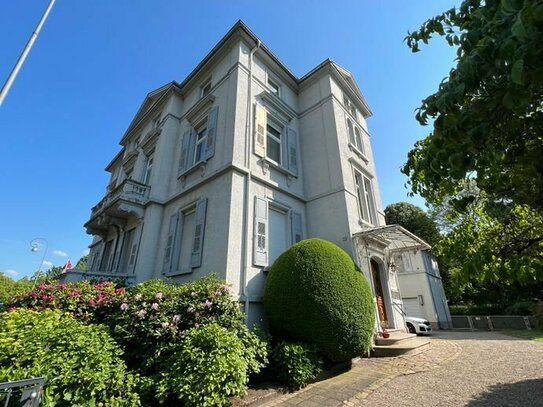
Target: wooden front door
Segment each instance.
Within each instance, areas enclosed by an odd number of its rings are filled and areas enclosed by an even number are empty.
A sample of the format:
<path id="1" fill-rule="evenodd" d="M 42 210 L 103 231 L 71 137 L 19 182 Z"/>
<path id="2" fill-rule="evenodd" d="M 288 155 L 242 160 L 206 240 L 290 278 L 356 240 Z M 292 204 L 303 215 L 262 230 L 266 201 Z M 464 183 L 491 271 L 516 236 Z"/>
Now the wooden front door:
<path id="1" fill-rule="evenodd" d="M 379 270 L 379 265 L 373 260 L 371 260 L 372 277 L 373 279 L 375 293 L 378 313 L 380 322 L 388 321 L 386 313 L 386 309 L 384 301 L 383 291 L 381 281 Z"/>

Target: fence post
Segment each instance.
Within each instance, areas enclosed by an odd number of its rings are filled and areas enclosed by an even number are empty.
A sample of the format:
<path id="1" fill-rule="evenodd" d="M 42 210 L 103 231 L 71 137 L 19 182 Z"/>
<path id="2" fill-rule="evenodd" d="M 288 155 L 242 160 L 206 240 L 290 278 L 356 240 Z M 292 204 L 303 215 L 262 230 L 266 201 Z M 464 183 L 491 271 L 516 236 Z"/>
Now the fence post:
<path id="1" fill-rule="evenodd" d="M 475 330 L 473 324 L 472 319 L 471 321 L 471 316 L 467 316 L 468 321 L 470 328 L 471 331 L 474 331 Z"/>
<path id="2" fill-rule="evenodd" d="M 526 316 L 523 317 L 524 321 L 524 322 L 526 326 L 527 330 L 532 330 L 531 325 L 529 321 L 529 318 Z"/>
<path id="3" fill-rule="evenodd" d="M 493 331 L 494 329 L 491 319 L 491 317 L 489 316 L 485 317 L 487 318 L 488 326 L 490 331 Z"/>

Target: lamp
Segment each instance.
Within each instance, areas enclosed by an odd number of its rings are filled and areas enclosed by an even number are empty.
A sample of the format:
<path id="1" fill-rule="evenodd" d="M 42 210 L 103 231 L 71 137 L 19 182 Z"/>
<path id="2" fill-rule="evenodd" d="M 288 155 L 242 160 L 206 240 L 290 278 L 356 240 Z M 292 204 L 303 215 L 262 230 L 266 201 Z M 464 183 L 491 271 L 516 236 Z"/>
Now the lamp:
<path id="1" fill-rule="evenodd" d="M 32 289 L 34 289 L 38 278 L 42 268 L 48 248 L 48 242 L 46 239 L 42 238 L 35 238 L 31 240 L 30 244 L 31 248 L 31 252 L 38 252 L 40 248 L 40 244 L 37 242 L 41 241 L 45 244 L 45 248 L 38 270 L 37 274 L 38 274 L 34 280 L 34 283 Z"/>

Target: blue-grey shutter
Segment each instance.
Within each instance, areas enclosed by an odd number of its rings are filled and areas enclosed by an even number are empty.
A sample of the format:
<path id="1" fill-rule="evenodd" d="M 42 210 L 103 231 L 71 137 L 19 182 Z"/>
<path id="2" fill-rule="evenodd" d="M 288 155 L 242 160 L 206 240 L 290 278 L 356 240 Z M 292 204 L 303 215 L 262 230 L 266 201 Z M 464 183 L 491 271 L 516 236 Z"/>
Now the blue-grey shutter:
<path id="1" fill-rule="evenodd" d="M 193 128 L 190 133 L 189 141 L 188 146 L 188 152 L 187 156 L 186 169 L 193 167 L 195 158 L 195 147 L 197 134 L 195 130 Z"/>
<path id="2" fill-rule="evenodd" d="M 421 251 L 421 254 L 423 258 L 423 262 L 425 267 L 425 271 L 429 274 L 435 275 L 434 267 L 433 266 L 431 257 L 428 251 Z"/>
<path id="3" fill-rule="evenodd" d="M 297 141 L 297 133 L 293 129 L 289 128 L 287 130 L 287 134 L 288 150 L 286 159 L 288 162 L 288 168 L 293 174 L 298 175 L 298 164 Z"/>
<path id="4" fill-rule="evenodd" d="M 189 168 L 188 161 L 189 146 L 191 133 L 190 129 L 184 133 L 182 140 L 182 145 L 180 161 L 179 170 L 179 174 L 183 173 L 185 170 Z"/>
<path id="5" fill-rule="evenodd" d="M 103 241 L 99 243 L 95 250 L 95 253 L 92 266 L 91 271 L 100 271 L 98 270 L 103 254 L 103 252 L 105 245 Z"/>
<path id="6" fill-rule="evenodd" d="M 177 212 L 170 217 L 168 233 L 166 243 L 163 264 L 163 268 L 162 272 L 165 274 L 170 272 L 172 267 L 173 254 L 174 250 L 177 231 L 178 219 L 178 214 Z"/>
<path id="7" fill-rule="evenodd" d="M 212 109 L 209 113 L 207 123 L 207 137 L 205 155 L 205 160 L 212 158 L 214 154 L 215 148 L 217 130 L 218 112 L 218 106 Z"/>
<path id="8" fill-rule="evenodd" d="M 191 257 L 191 267 L 200 267 L 202 259 L 202 250 L 204 238 L 206 213 L 207 199 L 203 198 L 198 201 L 196 206 L 195 221 L 194 233 L 192 250 Z"/>
<path id="9" fill-rule="evenodd" d="M 122 248 L 125 235 L 125 233 L 121 234 L 119 234 L 118 239 L 117 237 L 116 248 L 113 263 L 111 271 L 115 273 L 116 272 L 118 271 L 119 261 L 122 254 Z"/>
<path id="10" fill-rule="evenodd" d="M 254 235 L 253 242 L 254 260 L 253 258 L 254 265 L 261 266 L 268 266 L 268 205 L 267 200 L 255 197 L 254 216 Z"/>
<path id="11" fill-rule="evenodd" d="M 127 268 L 127 273 L 134 273 L 138 252 L 139 245 L 141 237 L 143 223 L 139 223 L 135 229 L 134 234 L 133 241 L 130 250 L 129 254 L 129 258 Z"/>
<path id="12" fill-rule="evenodd" d="M 293 211 L 291 213 L 291 220 L 292 238 L 292 242 L 293 244 L 298 242 L 302 240 L 303 239 L 302 224 L 302 217 L 301 213 Z"/>

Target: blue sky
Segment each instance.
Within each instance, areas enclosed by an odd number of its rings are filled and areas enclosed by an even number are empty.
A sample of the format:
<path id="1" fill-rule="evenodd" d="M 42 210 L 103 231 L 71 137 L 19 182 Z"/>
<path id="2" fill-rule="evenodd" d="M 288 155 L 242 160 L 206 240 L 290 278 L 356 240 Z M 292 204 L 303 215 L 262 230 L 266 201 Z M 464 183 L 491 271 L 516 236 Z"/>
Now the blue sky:
<path id="1" fill-rule="evenodd" d="M 430 128 L 420 127 L 414 118 L 414 111 L 424 97 L 432 93 L 453 65 L 455 51 L 438 39 L 418 54 L 412 54 L 403 41 L 408 30 L 415 30 L 428 18 L 448 9 L 458 2 L 442 0 L 397 1 L 251 0 L 180 1 L 166 0 L 58 0 L 0 111 L 0 153 L 2 164 L 0 211 L 0 271 L 17 278 L 33 274 L 37 270 L 45 247 L 34 253 L 30 251 L 30 241 L 39 236 L 49 242 L 44 271 L 51 265 L 63 265 L 69 256 L 73 264 L 82 256 L 91 240 L 83 228 L 92 207 L 103 197 L 108 178 L 104 168 L 120 149 L 118 142 L 148 92 L 172 80 L 182 81 L 239 18 L 297 75 L 301 76 L 328 57 L 352 72 L 373 111 L 373 116 L 368 121 L 384 205 L 406 200 L 422 206 L 422 199 L 407 199 L 406 180 L 399 170 L 414 142 L 428 134 Z M 0 0 L 0 83 L 3 84 L 47 4 L 47 0 Z"/>

